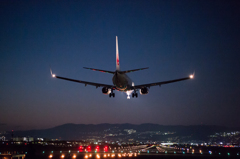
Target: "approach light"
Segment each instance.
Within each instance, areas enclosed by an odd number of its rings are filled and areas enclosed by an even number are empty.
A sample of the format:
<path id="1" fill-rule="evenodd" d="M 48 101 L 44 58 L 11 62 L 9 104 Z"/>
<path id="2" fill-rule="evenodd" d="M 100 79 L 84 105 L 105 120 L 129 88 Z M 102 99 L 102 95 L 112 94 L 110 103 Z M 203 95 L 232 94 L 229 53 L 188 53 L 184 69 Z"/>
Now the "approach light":
<path id="1" fill-rule="evenodd" d="M 98 158 L 100 158 L 100 155 L 98 154 L 95 156 Z"/>

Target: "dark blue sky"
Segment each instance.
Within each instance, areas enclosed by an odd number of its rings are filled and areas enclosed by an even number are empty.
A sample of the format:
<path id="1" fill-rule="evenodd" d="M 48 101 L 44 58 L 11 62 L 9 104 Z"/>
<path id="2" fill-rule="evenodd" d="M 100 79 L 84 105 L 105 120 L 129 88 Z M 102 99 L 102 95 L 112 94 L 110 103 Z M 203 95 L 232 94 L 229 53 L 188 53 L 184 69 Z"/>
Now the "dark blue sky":
<path id="1" fill-rule="evenodd" d="M 232 126 L 239 126 L 240 100 L 240 75 L 239 71 L 240 47 L 240 5 L 239 1 L 194 1 L 190 0 L 146 1 L 137 0 L 105 1 L 17 1 L 2 0 L 0 6 L 0 130 L 19 130 L 47 128 L 67 123 L 86 124 L 113 123 L 130 123 L 134 124 L 151 123 L 166 125 L 192 125 L 198 124 Z M 108 84 L 112 84 L 112 75 L 83 69 L 82 67 L 90 67 L 115 71 L 115 36 L 118 36 L 119 43 L 120 61 L 121 70 L 149 67 L 149 69 L 128 74 L 135 84 L 142 84 L 186 77 L 194 71 L 196 72 L 195 79 L 151 88 L 149 94 L 135 99 L 127 100 L 125 94 L 117 91 L 114 99 L 102 94 L 101 89 L 76 83 L 51 78 L 49 70 L 49 64 L 57 75 L 77 79 Z"/>

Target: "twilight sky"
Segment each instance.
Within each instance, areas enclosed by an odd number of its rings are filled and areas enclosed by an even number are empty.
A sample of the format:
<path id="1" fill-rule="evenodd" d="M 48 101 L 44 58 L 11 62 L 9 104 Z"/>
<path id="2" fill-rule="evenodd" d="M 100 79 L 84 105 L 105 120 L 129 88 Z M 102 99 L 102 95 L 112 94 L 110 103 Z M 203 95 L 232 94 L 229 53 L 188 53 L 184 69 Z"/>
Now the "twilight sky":
<path id="1" fill-rule="evenodd" d="M 69 1 L 18 1 L 2 0 L 0 6 L 0 130 L 22 130 L 48 128 L 67 123 L 86 124 L 113 123 L 130 123 L 134 124 L 151 123 L 166 125 L 196 125 L 204 124 L 208 125 L 239 126 L 240 102 L 240 9 L 240 2 L 215 0 L 210 1 L 174 0 L 159 0 L 145 1 L 141 0 Z M 195 79 L 150 88 L 149 94 L 128 100 L 123 92 L 115 92 L 116 98 L 111 98 L 101 93 L 101 88 L 96 89 L 95 87 L 51 78 L 49 67 L 51 65 L 53 72 L 60 76 L 87 81 L 112 84 L 112 75 L 83 69 L 82 67 L 89 67 L 115 71 L 115 36 L 118 36 L 121 70 L 149 67 L 149 69 L 128 74 L 136 85 L 185 77 L 195 71 Z"/>

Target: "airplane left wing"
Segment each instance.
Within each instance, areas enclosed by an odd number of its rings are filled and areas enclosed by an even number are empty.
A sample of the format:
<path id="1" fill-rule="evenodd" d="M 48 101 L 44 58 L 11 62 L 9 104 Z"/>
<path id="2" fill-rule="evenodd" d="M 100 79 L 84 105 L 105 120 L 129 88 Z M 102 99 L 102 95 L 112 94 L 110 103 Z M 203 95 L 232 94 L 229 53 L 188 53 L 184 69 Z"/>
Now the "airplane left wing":
<path id="1" fill-rule="evenodd" d="M 144 87 L 149 87 L 150 88 L 152 86 L 162 86 L 160 85 L 165 84 L 177 82 L 190 79 L 194 78 L 194 74 L 193 74 L 188 77 L 177 79 L 166 81 L 159 82 L 146 84 L 139 85 L 133 86 L 133 88 L 138 89 L 140 89 Z"/>
<path id="2" fill-rule="evenodd" d="M 63 79 L 61 80 L 66 80 L 74 82 L 76 82 L 80 83 L 85 84 L 85 86 L 89 85 L 96 86 L 96 88 L 101 87 L 106 87 L 110 88 L 115 89 L 115 86 L 111 85 L 96 83 L 90 82 L 78 80 L 68 78 L 57 76 L 54 74 L 52 74 L 53 79 L 54 78 Z"/>

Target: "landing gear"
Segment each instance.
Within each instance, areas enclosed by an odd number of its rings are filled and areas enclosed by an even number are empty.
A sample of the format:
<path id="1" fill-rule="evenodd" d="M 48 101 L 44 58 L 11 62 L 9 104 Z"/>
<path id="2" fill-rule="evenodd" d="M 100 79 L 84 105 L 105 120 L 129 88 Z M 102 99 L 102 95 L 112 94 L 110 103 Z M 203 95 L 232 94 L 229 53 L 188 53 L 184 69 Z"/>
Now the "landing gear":
<path id="1" fill-rule="evenodd" d="M 113 99 L 115 96 L 115 92 L 114 94 L 112 89 L 111 92 L 109 95 L 110 99 L 112 95 Z"/>
<path id="2" fill-rule="evenodd" d="M 138 95 L 135 91 L 133 94 L 132 92 L 132 98 L 136 97 L 137 99 Z"/>

